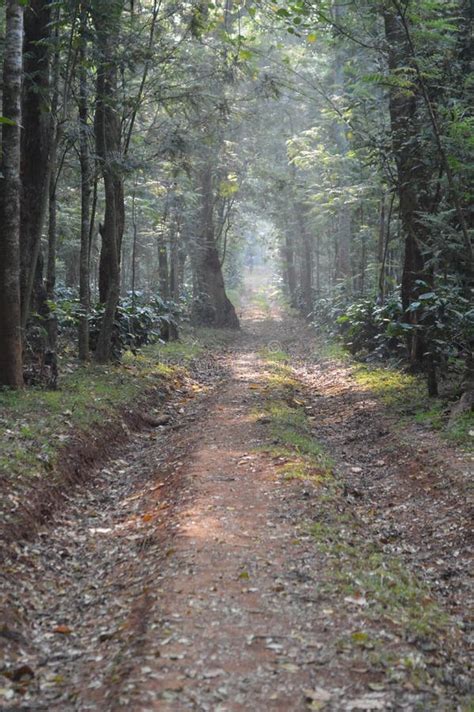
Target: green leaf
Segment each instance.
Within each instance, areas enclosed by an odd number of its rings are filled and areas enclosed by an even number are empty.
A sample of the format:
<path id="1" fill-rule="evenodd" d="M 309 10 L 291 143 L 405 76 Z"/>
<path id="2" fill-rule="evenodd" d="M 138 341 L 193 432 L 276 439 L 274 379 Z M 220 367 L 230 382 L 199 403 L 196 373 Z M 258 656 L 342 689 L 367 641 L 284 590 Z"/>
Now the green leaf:
<path id="1" fill-rule="evenodd" d="M 238 54 L 239 58 L 239 59 L 244 61 L 252 59 L 253 55 L 253 52 L 247 49 L 241 49 Z"/>

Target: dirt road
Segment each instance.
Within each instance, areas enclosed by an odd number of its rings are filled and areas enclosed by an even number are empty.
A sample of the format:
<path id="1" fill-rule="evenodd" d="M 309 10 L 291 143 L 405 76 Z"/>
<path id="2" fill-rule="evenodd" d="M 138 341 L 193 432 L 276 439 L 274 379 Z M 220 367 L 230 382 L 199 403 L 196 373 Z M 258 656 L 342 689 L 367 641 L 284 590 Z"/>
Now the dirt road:
<path id="1" fill-rule="evenodd" d="M 5 580 L 13 618 L 4 633 L 6 673 L 0 696 L 4 710 L 118 711 L 195 710 L 263 712 L 267 710 L 467 710 L 469 678 L 465 602 L 469 592 L 466 545 L 468 523 L 465 493 L 468 462 L 437 443 L 421 439 L 413 449 L 377 403 L 351 386 L 349 370 L 328 362 L 318 363 L 308 351 L 303 324 L 254 311 L 223 361 L 223 376 L 212 392 L 173 403 L 174 424 L 140 432 L 124 445 L 91 483 L 76 494 L 58 518 L 31 543 L 19 546 L 7 568 Z M 285 425 L 271 421 L 286 410 L 305 434 L 284 442 Z M 323 457 L 303 449 L 309 430 L 322 445 Z M 293 355 L 282 371 L 271 355 L 284 349 Z M 447 476 L 450 486 L 435 489 Z M 448 535 L 439 538 L 437 526 Z"/>

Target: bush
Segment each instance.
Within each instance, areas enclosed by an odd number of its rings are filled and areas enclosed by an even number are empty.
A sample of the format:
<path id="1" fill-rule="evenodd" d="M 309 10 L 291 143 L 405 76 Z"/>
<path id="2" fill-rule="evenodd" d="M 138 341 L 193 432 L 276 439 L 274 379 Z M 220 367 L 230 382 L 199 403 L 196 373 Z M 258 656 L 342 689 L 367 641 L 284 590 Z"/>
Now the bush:
<path id="1" fill-rule="evenodd" d="M 421 292 L 417 300 L 410 304 L 408 310 L 416 316 L 417 327 L 423 334 L 426 347 L 426 354 L 432 357 L 435 365 L 442 373 L 458 368 L 463 365 L 463 361 L 469 356 L 474 340 L 474 307 L 472 301 L 466 298 L 462 289 L 459 285 L 449 283 L 438 287 L 434 290 L 429 290 L 426 283 L 419 281 L 418 285 Z"/>
<path id="2" fill-rule="evenodd" d="M 118 361 L 125 350 L 135 352 L 143 346 L 160 340 L 167 341 L 177 337 L 177 326 L 180 308 L 176 303 L 162 299 L 159 295 L 149 298 L 140 293 L 130 294 L 122 298 L 117 309 L 113 339 L 113 355 Z M 57 289 L 57 299 L 49 305 L 51 310 L 57 320 L 58 332 L 67 339 L 75 339 L 81 312 L 81 307 L 76 291 L 64 288 Z M 90 345 L 91 351 L 95 350 L 100 328 L 100 324 L 104 309 L 104 305 L 98 303 L 91 306 L 89 315 Z"/>
<path id="3" fill-rule="evenodd" d="M 419 298 L 408 306 L 408 314 L 404 314 L 398 290 L 391 294 L 382 306 L 373 297 L 349 301 L 337 292 L 334 297 L 318 299 L 314 307 L 315 325 L 318 330 L 340 339 L 352 355 L 366 360 L 386 359 L 408 360 L 407 336 L 415 332 L 423 336 L 425 362 L 432 364 L 439 374 L 444 375 L 458 371 L 469 356 L 474 342 L 474 307 L 459 285 L 447 283 L 429 291 L 427 283 L 419 281 L 417 286 L 420 292 Z"/>

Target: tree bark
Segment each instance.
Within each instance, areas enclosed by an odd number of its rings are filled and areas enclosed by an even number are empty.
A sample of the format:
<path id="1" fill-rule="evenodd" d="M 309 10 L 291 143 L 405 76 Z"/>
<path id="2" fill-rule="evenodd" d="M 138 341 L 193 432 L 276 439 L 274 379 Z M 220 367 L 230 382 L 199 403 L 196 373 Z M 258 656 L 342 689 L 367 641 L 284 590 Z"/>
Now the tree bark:
<path id="1" fill-rule="evenodd" d="M 78 104 L 80 159 L 81 179 L 81 215 L 80 248 L 79 295 L 81 310 L 78 328 L 78 353 L 80 361 L 86 361 L 89 357 L 89 324 L 90 302 L 90 230 L 91 208 L 91 187 L 92 175 L 90 161 L 88 121 L 88 87 L 86 61 L 87 57 L 87 41 L 86 37 L 87 25 L 87 15 L 84 5 L 81 10 L 81 17 L 79 63 L 79 99 Z"/>
<path id="2" fill-rule="evenodd" d="M 418 127 L 416 123 L 417 105 L 417 96 L 414 90 L 408 91 L 395 85 L 390 88 L 389 102 L 392 136 L 392 143 L 397 167 L 399 204 L 401 223 L 404 234 L 404 255 L 401 290 L 402 302 L 407 322 L 414 325 L 415 313 L 405 311 L 419 293 L 418 281 L 426 278 L 423 255 L 420 246 L 423 240 L 427 241 L 426 229 L 419 218 L 424 208 L 420 201 L 421 188 L 427 184 L 426 172 L 420 151 Z M 385 34 L 389 46 L 388 59 L 389 70 L 395 73 L 410 65 L 410 51 L 407 45 L 404 29 L 397 13 L 386 10 L 384 14 Z M 422 361 L 424 348 L 422 339 L 418 338 L 415 331 L 409 338 L 409 351 L 412 364 Z"/>
<path id="3" fill-rule="evenodd" d="M 55 295 L 56 275 L 57 229 L 57 187 L 62 166 L 58 164 L 58 149 L 60 141 L 61 131 L 58 115 L 59 101 L 60 63 L 59 28 L 61 9 L 59 5 L 56 9 L 54 21 L 56 26 L 54 34 L 55 47 L 51 73 L 52 94 L 51 98 L 50 133 L 51 141 L 50 154 L 48 221 L 48 245 L 46 275 L 46 296 L 48 300 L 54 300 Z M 49 310 L 47 325 L 49 348 L 52 352 L 56 352 L 58 327 L 56 315 Z"/>
<path id="4" fill-rule="evenodd" d="M 158 268 L 158 272 L 159 292 L 161 297 L 166 300 L 169 295 L 169 276 L 168 253 L 167 245 L 166 243 L 165 236 L 162 231 L 157 238 Z"/>
<path id="5" fill-rule="evenodd" d="M 105 209 L 102 231 L 103 250 L 107 260 L 103 267 L 102 275 L 107 274 L 106 294 L 101 293 L 101 301 L 105 296 L 105 309 L 101 324 L 95 355 L 98 362 L 105 363 L 112 358 L 112 341 L 115 317 L 120 295 L 120 256 L 124 224 L 124 196 L 120 162 L 121 154 L 121 142 L 120 119 L 116 109 L 117 97 L 117 69 L 114 55 L 114 51 L 118 43 L 118 25 L 121 13 L 122 3 L 117 1 L 111 7 L 109 2 L 102 2 L 99 6 L 94 18 L 96 27 L 99 56 L 99 64 L 97 74 L 97 96 L 95 120 L 96 138 L 96 150 L 101 167 L 104 185 Z"/>
<path id="6" fill-rule="evenodd" d="M 21 180 L 22 184 L 20 238 L 22 327 L 25 327 L 30 312 L 34 281 L 38 273 L 36 268 L 39 253 L 49 191 L 51 131 L 50 108 L 50 79 L 49 75 L 50 49 L 48 41 L 51 31 L 51 2 L 47 0 L 31 0 L 25 11 L 24 22 L 24 77 L 22 103 L 21 165 Z"/>
<path id="7" fill-rule="evenodd" d="M 296 203 L 295 207 L 297 222 L 299 228 L 301 249 L 300 270 L 300 279 L 301 295 L 302 301 L 301 306 L 304 316 L 308 319 L 313 309 L 312 282 L 312 249 L 311 238 L 308 231 L 305 213 L 305 206 L 301 203 Z"/>
<path id="8" fill-rule="evenodd" d="M 2 123 L 2 152 L 0 168 L 0 315 L 0 385 L 18 388 L 23 386 L 22 358 L 19 237 L 20 233 L 20 140 L 23 25 L 23 6 L 19 1 L 8 0 L 6 4 L 6 29 L 3 64 L 3 116 L 12 123 Z"/>
<path id="9" fill-rule="evenodd" d="M 294 239 L 292 234 L 287 227 L 284 234 L 284 242 L 283 251 L 285 279 L 288 291 L 289 300 L 292 307 L 296 307 L 296 291 L 297 285 L 296 281 L 295 258 Z"/>
<path id="10" fill-rule="evenodd" d="M 201 200 L 202 200 L 198 241 L 196 248 L 196 280 L 199 294 L 193 309 L 193 317 L 196 322 L 216 327 L 240 329 L 239 321 L 233 305 L 226 295 L 222 270 L 215 238 L 214 223 L 214 204 L 212 162 L 207 159 L 201 169 L 200 174 Z"/>

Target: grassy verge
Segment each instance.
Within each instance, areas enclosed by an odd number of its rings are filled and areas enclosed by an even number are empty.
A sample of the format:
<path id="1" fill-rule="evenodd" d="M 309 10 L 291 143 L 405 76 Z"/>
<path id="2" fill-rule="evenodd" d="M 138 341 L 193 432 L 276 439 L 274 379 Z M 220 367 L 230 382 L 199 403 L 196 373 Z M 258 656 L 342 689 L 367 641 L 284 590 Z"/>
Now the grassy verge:
<path id="1" fill-rule="evenodd" d="M 459 417 L 452 423 L 448 423 L 449 414 L 452 403 L 445 397 L 434 398 L 429 397 L 425 379 L 420 376 L 411 374 L 390 366 L 373 364 L 369 365 L 356 362 L 338 342 L 317 343 L 317 356 L 322 358 L 336 360 L 351 365 L 353 377 L 359 387 L 370 392 L 393 412 L 399 415 L 404 420 L 415 422 L 437 431 L 448 441 L 468 451 L 474 451 L 474 412 L 467 413 Z"/>
<path id="2" fill-rule="evenodd" d="M 467 413 L 459 417 L 452 423 L 448 425 L 449 405 L 445 398 L 429 398 L 425 381 L 420 377 L 403 372 L 394 368 L 356 364 L 353 369 L 353 374 L 358 385 L 372 392 L 391 410 L 398 413 L 402 417 L 438 431 L 449 441 L 468 450 L 474 449 L 474 438 L 471 434 L 474 430 L 474 412 Z"/>
<path id="3" fill-rule="evenodd" d="M 209 342 L 215 351 L 230 339 L 230 335 L 206 332 L 190 334 L 177 342 L 147 346 L 139 354 L 126 353 L 121 364 L 102 366 L 91 363 L 80 367 L 70 362 L 62 364 L 59 388 L 55 391 L 28 388 L 21 391 L 0 390 L 0 522 L 7 527 L 24 516 L 24 510 L 31 509 L 33 523 L 41 493 L 64 487 L 62 470 L 65 458 L 80 449 L 69 469 L 73 469 L 75 461 L 83 468 L 97 456 L 103 457 L 117 439 L 122 439 L 129 421 L 134 426 L 142 409 L 157 411 L 168 393 L 173 389 L 182 386 L 185 378 L 192 370 L 192 362 L 196 359 L 205 362 Z M 35 505 L 30 506 L 30 496 L 35 493 Z M 203 388 L 196 384 L 190 387 L 200 392 Z M 93 449 L 88 452 L 88 442 Z M 49 496 L 44 494 L 44 502 Z"/>
<path id="4" fill-rule="evenodd" d="M 2 426 L 0 468 L 1 478 L 22 476 L 37 477 L 53 467 L 56 453 L 77 431 L 106 421 L 116 413 L 122 406 L 136 402 L 142 394 L 151 388 L 182 376 L 182 364 L 199 355 L 202 350 L 197 344 L 176 342 L 168 345 L 152 345 L 136 355 L 127 352 L 121 365 L 101 366 L 90 364 L 79 367 L 61 378 L 59 390 L 53 391 L 41 390 L 32 388 L 21 391 L 0 391 L 0 422 Z"/>
<path id="5" fill-rule="evenodd" d="M 344 631 L 337 640 L 336 647 L 342 663 L 352 668 L 361 668 L 370 672 L 369 689 L 378 691 L 389 690 L 394 685 L 400 685 L 416 694 L 430 692 L 433 700 L 425 706 L 426 701 L 413 709 L 442 709 L 471 710 L 470 699 L 465 693 L 464 686 L 454 689 L 446 686 L 445 672 L 453 666 L 460 670 L 456 661 L 459 642 L 459 631 L 457 621 L 444 612 L 422 580 L 409 570 L 400 557 L 392 553 L 386 553 L 377 542 L 372 539 L 364 521 L 344 507 L 339 493 L 334 488 L 319 503 L 317 509 L 317 521 L 307 526 L 327 564 L 320 572 L 323 593 L 332 601 L 332 611 L 336 608 L 344 623 Z"/>

